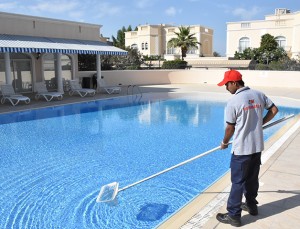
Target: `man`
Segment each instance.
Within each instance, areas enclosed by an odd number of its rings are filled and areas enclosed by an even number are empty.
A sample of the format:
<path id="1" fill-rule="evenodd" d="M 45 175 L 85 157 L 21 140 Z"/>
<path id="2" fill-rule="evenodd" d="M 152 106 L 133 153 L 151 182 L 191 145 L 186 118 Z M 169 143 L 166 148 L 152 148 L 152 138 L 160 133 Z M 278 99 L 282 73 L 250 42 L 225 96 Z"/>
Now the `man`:
<path id="1" fill-rule="evenodd" d="M 262 126 L 273 118 L 277 114 L 278 109 L 270 99 L 266 95 L 261 92 L 253 90 L 244 85 L 241 73 L 235 70 L 231 70 L 225 72 L 223 81 L 218 84 L 218 86 L 226 85 L 226 89 L 234 96 L 228 102 L 225 111 L 225 117 L 226 125 L 224 137 L 221 143 L 221 149 L 226 149 L 232 136 L 233 136 L 232 153 L 230 165 L 231 171 L 231 179 L 232 185 L 227 204 L 227 214 L 218 213 L 216 217 L 218 221 L 235 226 L 241 226 L 241 210 L 247 211 L 252 215 L 258 215 L 256 196 L 257 197 L 259 185 L 258 178 L 261 161 L 261 153 L 264 149 L 263 132 Z M 243 193 L 247 202 L 242 203 Z M 263 112 L 264 108 L 268 110 L 265 116 Z"/>

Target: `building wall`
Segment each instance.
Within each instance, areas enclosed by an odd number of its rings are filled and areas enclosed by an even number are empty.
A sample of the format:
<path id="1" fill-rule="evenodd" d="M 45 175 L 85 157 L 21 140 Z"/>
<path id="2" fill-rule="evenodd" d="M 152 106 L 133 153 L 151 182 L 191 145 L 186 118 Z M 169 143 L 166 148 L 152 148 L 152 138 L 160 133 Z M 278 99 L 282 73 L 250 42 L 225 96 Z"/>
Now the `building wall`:
<path id="1" fill-rule="evenodd" d="M 164 52 L 164 48 L 162 42 L 163 41 L 164 41 L 162 33 L 162 29 L 161 25 L 141 25 L 143 26 L 138 26 L 138 31 L 134 31 L 128 32 L 125 33 L 125 45 L 126 47 L 130 47 L 134 44 L 136 44 L 140 53 L 143 55 L 160 55 Z M 147 42 L 148 48 L 149 49 L 145 49 L 145 46 Z M 144 44 L 144 49 L 142 49 L 142 44 Z"/>
<path id="2" fill-rule="evenodd" d="M 233 57 L 235 52 L 239 50 L 239 40 L 243 37 L 248 37 L 250 40 L 250 48 L 256 48 L 260 47 L 261 36 L 268 33 L 275 37 L 282 36 L 286 37 L 286 44 L 285 49 L 290 57 L 296 58 L 300 53 L 300 44 L 299 40 L 300 30 L 300 12 L 291 13 L 290 11 L 285 14 L 278 15 L 274 14 L 265 16 L 265 20 L 248 21 L 232 22 L 227 23 L 227 36 L 226 57 Z M 250 25 L 247 27 L 244 25 Z"/>
<path id="3" fill-rule="evenodd" d="M 6 13 L 0 13 L 0 34 L 24 35 L 33 36 L 45 37 L 62 38 L 71 39 L 92 40 L 99 41 L 100 30 L 101 26 L 92 24 L 82 23 L 60 20 L 37 17 L 22 15 Z"/>
<path id="4" fill-rule="evenodd" d="M 0 12 L 0 34 L 34 36 L 55 38 L 76 39 L 83 40 L 100 41 L 100 31 L 101 25 L 97 25 L 85 23 L 75 22 L 60 20 L 38 17 Z M 22 80 L 27 83 L 28 82 L 34 86 L 34 82 L 39 82 L 45 80 L 45 76 L 50 74 L 57 75 L 57 71 L 45 71 L 43 63 L 46 53 L 24 53 L 31 61 L 31 72 L 23 71 L 20 73 Z M 63 70 L 62 74 L 63 78 L 67 77 L 69 78 L 74 77 L 75 79 L 78 72 L 78 58 L 77 54 L 67 54 L 71 61 L 72 69 L 71 70 Z M 5 71 L 2 67 L 0 74 L 1 83 L 7 82 Z M 0 55 L 1 67 L 5 65 L 3 54 Z M 9 78 L 16 77 L 11 74 Z M 12 58 L 12 54 L 10 54 L 10 58 Z"/>
<path id="5" fill-rule="evenodd" d="M 208 57 L 212 56 L 213 50 L 213 34 L 209 33 L 202 33 L 200 43 L 201 43 L 200 52 L 204 56 Z"/>
<path id="6" fill-rule="evenodd" d="M 214 69 L 212 70 L 198 69 L 196 70 L 135 70 L 113 71 L 104 71 L 100 74 L 104 76 L 107 85 L 148 85 L 171 84 L 212 84 L 218 87 L 217 85 L 223 78 L 224 73 L 228 69 Z M 241 70 L 240 71 L 247 86 L 255 86 L 285 88 L 296 88 L 300 89 L 300 76 L 298 71 L 275 71 Z M 79 77 L 91 76 L 94 72 L 79 72 L 78 78 Z"/>
<path id="7" fill-rule="evenodd" d="M 296 53 L 298 49 L 298 53 L 300 49 L 300 41 L 299 43 L 300 35 L 300 12 L 299 12 L 295 15 L 295 19 L 293 25 L 294 30 L 293 32 L 293 36 L 291 37 L 293 45 L 293 49 Z"/>
<path id="8" fill-rule="evenodd" d="M 139 31 L 129 31 L 131 32 L 126 32 L 125 35 L 125 45 L 126 47 L 130 47 L 134 44 L 139 45 L 138 32 Z"/>
<path id="9" fill-rule="evenodd" d="M 179 32 L 179 28 L 180 27 L 162 24 L 160 25 L 144 25 L 138 26 L 138 31 L 125 32 L 125 46 L 130 46 L 134 44 L 137 44 L 138 49 L 142 55 L 160 55 L 163 56 L 164 54 L 166 59 L 171 59 L 175 57 L 180 56 L 180 49 L 176 49 L 174 55 L 170 54 L 167 54 L 167 44 L 169 40 L 178 36 L 173 32 Z M 213 30 L 209 28 L 198 25 L 191 25 L 190 27 L 191 33 L 195 33 L 195 38 L 196 36 L 198 42 L 202 44 L 197 51 L 195 55 L 190 55 L 190 56 L 199 58 L 201 54 L 205 56 L 213 56 Z M 142 50 L 142 43 L 146 44 L 144 42 L 148 42 L 148 50 Z"/>

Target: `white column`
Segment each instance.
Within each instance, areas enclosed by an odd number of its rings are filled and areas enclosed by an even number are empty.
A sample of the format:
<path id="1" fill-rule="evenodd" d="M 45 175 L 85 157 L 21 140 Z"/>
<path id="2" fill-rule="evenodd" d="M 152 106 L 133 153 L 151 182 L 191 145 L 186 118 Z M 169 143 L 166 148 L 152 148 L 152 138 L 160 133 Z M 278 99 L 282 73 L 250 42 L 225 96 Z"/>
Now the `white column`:
<path id="1" fill-rule="evenodd" d="M 71 79 L 75 79 L 76 74 L 75 70 L 77 69 L 78 72 L 78 55 L 76 59 L 73 53 L 71 56 L 70 54 L 71 60 L 71 67 L 72 65 L 71 74 Z"/>
<path id="2" fill-rule="evenodd" d="M 62 54 L 60 53 L 56 53 L 56 64 L 57 80 L 58 92 L 64 92 L 63 89 L 62 74 L 62 69 L 61 58 Z"/>
<path id="3" fill-rule="evenodd" d="M 97 77 L 97 90 L 99 93 L 100 89 L 101 75 L 101 59 L 100 54 L 97 54 L 96 57 L 96 61 Z"/>
<path id="4" fill-rule="evenodd" d="M 4 53 L 5 63 L 5 76 L 6 84 L 10 84 L 11 86 L 12 82 L 11 70 L 10 61 L 10 56 L 8 52 L 6 52 Z"/>

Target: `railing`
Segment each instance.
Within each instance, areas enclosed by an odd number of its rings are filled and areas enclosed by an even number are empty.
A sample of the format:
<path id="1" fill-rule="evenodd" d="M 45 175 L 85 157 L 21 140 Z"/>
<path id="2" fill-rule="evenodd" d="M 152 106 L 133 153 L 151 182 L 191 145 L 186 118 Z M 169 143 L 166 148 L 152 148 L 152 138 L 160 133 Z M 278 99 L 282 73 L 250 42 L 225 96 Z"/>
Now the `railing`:
<path id="1" fill-rule="evenodd" d="M 134 88 L 136 88 L 139 95 L 140 94 L 142 97 L 142 93 L 139 87 L 137 86 L 139 85 L 128 85 L 127 88 L 127 95 L 129 95 L 130 91 L 130 87 L 131 89 L 131 95 L 135 94 L 134 93 Z"/>

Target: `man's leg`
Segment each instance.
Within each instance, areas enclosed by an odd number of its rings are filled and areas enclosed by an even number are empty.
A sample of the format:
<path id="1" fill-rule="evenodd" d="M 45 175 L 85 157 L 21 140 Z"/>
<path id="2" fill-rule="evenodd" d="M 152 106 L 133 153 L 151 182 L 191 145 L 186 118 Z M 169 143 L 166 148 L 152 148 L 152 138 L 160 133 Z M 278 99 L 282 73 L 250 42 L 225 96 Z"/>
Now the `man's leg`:
<path id="1" fill-rule="evenodd" d="M 249 166 L 249 171 L 246 180 L 245 185 L 245 189 L 244 193 L 246 200 L 246 205 L 242 206 L 243 210 L 245 210 L 249 212 L 249 213 L 253 215 L 257 215 L 258 213 L 257 206 L 257 202 L 256 198 L 258 194 L 259 185 L 259 181 L 258 178 L 260 169 L 261 161 L 261 153 L 257 153 L 252 155 Z"/>
<path id="2" fill-rule="evenodd" d="M 248 169 L 251 156 L 238 156 L 233 154 L 231 158 L 231 165 L 230 163 L 231 171 L 231 179 L 232 185 L 227 204 L 227 209 L 228 213 L 223 214 L 221 213 L 217 214 L 217 220 L 223 223 L 230 224 L 233 226 L 240 226 L 241 224 L 241 214 L 242 208 L 241 210 L 242 197 L 243 195 L 246 176 Z"/>
<path id="3" fill-rule="evenodd" d="M 234 155 L 233 153 L 231 160 L 231 180 L 232 184 L 230 194 L 227 203 L 227 208 L 229 215 L 234 216 L 240 217 L 242 209 L 241 210 L 242 197 L 244 192 L 244 188 L 246 177 L 248 173 L 249 164 L 251 156 L 252 155 L 242 156 Z"/>

